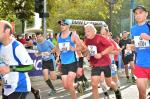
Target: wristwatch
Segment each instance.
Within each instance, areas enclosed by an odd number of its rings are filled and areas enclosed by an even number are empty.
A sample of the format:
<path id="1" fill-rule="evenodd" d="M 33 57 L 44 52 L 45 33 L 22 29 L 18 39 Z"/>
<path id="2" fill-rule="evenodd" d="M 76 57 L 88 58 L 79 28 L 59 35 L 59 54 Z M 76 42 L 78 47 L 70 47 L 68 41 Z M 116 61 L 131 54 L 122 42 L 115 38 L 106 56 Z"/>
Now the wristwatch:
<path id="1" fill-rule="evenodd" d="M 10 71 L 15 72 L 16 70 L 16 66 L 10 66 Z"/>

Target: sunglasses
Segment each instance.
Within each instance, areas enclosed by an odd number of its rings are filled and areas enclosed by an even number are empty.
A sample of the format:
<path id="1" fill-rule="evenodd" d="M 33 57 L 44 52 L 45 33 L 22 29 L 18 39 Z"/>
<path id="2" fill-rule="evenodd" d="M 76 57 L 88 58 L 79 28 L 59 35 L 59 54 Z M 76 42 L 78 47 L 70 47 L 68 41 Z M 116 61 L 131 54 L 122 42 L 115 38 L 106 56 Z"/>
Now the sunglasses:
<path id="1" fill-rule="evenodd" d="M 60 24 L 60 26 L 65 26 L 69 24 L 67 24 Z"/>

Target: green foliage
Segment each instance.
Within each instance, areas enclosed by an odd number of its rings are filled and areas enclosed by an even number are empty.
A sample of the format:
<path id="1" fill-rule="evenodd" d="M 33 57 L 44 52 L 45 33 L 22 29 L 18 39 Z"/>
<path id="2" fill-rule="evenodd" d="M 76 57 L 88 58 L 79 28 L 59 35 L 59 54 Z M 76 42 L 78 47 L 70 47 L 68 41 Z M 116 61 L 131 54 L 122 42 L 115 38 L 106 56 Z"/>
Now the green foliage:
<path id="1" fill-rule="evenodd" d="M 21 14 L 25 15 L 23 16 L 22 17 L 27 20 L 28 19 L 29 19 L 33 16 L 34 8 L 34 0 L 0 0 L 0 13 L 1 11 L 0 16 L 1 18 L 5 18 L 5 19 L 10 17 L 11 16 L 16 16 L 18 18 L 17 8 L 18 9 L 22 9 Z M 15 19 L 13 20 L 12 18 L 12 21 L 15 21 Z"/>
<path id="2" fill-rule="evenodd" d="M 110 19 L 109 12 L 109 4 L 105 1 L 107 0 L 47 0 L 47 10 L 50 16 L 47 19 L 47 26 L 55 32 L 59 32 L 59 27 L 57 23 L 59 20 L 66 19 L 73 19 L 88 20 L 105 21 L 108 25 L 109 23 L 109 17 Z M 22 25 L 18 25 L 21 22 L 18 22 L 18 16 L 15 9 L 16 7 L 20 7 L 23 1 L 24 2 L 25 2 L 23 9 L 25 13 L 25 15 L 23 15 L 30 25 L 33 24 L 34 18 L 33 20 L 34 4 L 34 0 L 0 0 L 0 19 L 3 19 L 11 21 L 15 21 L 16 25 L 17 24 L 17 30 L 19 30 L 19 28 Z M 125 30 L 129 31 L 130 29 L 129 24 L 130 26 L 130 1 L 132 0 L 117 0 L 116 4 L 113 5 L 112 24 L 112 32 L 115 36 L 116 35 L 124 30 Z M 141 4 L 143 5 L 150 10 L 149 6 L 150 6 L 149 0 L 133 0 L 135 1 L 135 5 Z M 75 26 L 70 27 L 74 29 L 76 29 L 82 36 L 83 34 L 82 33 L 84 32 L 83 27 Z M 98 32 L 100 28 L 98 26 Z"/>
<path id="3" fill-rule="evenodd" d="M 33 23 L 33 19 L 34 5 L 34 0 L 0 0 L 0 13 L 1 11 L 0 15 L 0 19 L 3 19 L 11 22 L 15 22 L 19 27 L 15 27 L 18 28 L 22 28 L 20 26 L 22 25 L 18 25 L 18 19 L 21 20 L 31 20 L 32 18 L 32 22 L 30 21 L 32 23 Z M 21 12 L 17 12 L 17 9 L 21 9 L 22 10 Z M 20 32 L 22 31 L 18 31 L 16 32 Z M 16 29 L 18 30 L 20 29 Z"/>
<path id="4" fill-rule="evenodd" d="M 105 0 L 48 0 L 48 10 L 50 14 L 50 17 L 48 19 L 48 26 L 56 32 L 60 31 L 59 30 L 59 27 L 57 23 L 59 20 L 66 19 L 72 19 L 89 20 L 101 21 L 103 20 L 107 22 L 108 22 L 109 16 L 109 6 L 106 2 Z M 123 0 L 118 0 L 117 5 L 116 3 L 113 9 L 115 15 L 117 14 L 121 7 L 122 3 Z M 77 29 L 78 32 L 83 33 L 83 27 L 78 27 L 73 26 L 72 28 Z"/>

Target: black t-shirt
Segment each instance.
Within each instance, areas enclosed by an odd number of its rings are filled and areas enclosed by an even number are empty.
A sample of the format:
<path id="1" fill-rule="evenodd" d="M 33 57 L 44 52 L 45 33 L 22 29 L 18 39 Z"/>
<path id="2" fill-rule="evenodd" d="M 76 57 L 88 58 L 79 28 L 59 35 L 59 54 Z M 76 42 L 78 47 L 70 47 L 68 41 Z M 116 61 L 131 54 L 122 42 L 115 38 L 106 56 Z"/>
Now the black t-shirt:
<path id="1" fill-rule="evenodd" d="M 126 46 L 127 44 L 131 44 L 131 39 L 125 39 L 127 40 L 121 39 L 119 43 L 120 48 L 122 48 L 122 46 L 125 46 L 123 50 L 122 51 L 122 52 L 123 57 L 125 52 Z"/>

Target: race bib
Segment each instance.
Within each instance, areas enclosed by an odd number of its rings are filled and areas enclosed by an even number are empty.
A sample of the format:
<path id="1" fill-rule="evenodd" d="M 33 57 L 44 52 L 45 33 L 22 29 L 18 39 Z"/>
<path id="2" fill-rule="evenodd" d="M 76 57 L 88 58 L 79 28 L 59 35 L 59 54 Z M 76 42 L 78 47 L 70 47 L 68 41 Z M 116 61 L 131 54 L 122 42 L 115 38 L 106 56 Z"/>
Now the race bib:
<path id="1" fill-rule="evenodd" d="M 48 60 L 50 58 L 50 54 L 52 53 L 48 52 L 41 52 L 42 59 L 44 60 Z"/>
<path id="2" fill-rule="evenodd" d="M 149 40 L 144 40 L 139 37 L 141 36 L 134 36 L 135 47 L 150 47 Z"/>
<path id="3" fill-rule="evenodd" d="M 64 43 L 59 43 L 59 50 L 63 52 L 69 51 L 70 49 L 70 42 L 62 42 Z"/>
<path id="4" fill-rule="evenodd" d="M 93 55 L 97 54 L 97 47 L 93 45 L 88 45 L 88 49 L 90 53 L 90 56 L 95 56 Z"/>
<path id="5" fill-rule="evenodd" d="M 15 72 L 12 72 L 8 74 L 5 74 L 2 78 L 4 82 L 4 88 L 3 86 L 4 90 L 4 95 L 8 95 L 14 92 L 17 87 L 18 80 L 19 78 L 18 79 L 19 76 L 17 75 L 20 75 Z M 14 80 L 14 78 L 15 78 L 15 79 Z"/>
<path id="6" fill-rule="evenodd" d="M 125 55 L 129 55 L 132 54 L 132 51 L 127 49 L 125 49 Z"/>
<path id="7" fill-rule="evenodd" d="M 117 71 L 117 67 L 116 64 L 111 64 L 111 71 Z"/>

